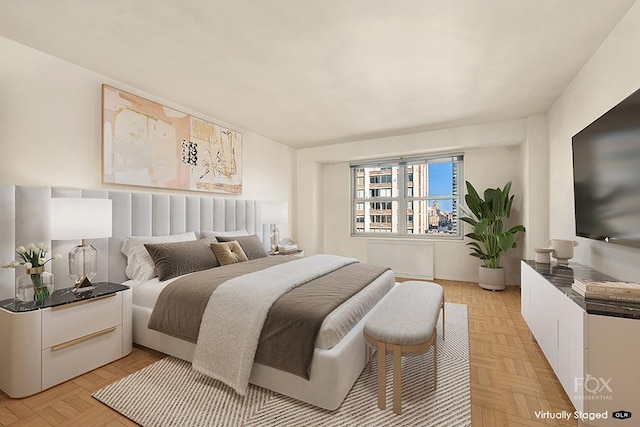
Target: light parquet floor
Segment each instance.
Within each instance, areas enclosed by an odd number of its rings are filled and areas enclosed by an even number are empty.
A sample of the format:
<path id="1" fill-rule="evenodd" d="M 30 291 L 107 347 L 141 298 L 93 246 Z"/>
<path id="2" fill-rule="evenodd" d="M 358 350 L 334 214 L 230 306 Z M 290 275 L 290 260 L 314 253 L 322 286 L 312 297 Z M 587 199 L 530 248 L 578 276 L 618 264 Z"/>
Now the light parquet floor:
<path id="1" fill-rule="evenodd" d="M 520 313 L 520 290 L 516 287 L 509 287 L 503 292 L 493 292 L 480 289 L 475 283 L 453 281 L 435 280 L 444 287 L 446 301 L 467 304 L 469 313 L 472 422 L 473 427 L 524 426 L 576 426 L 575 422 L 560 422 L 556 420 L 537 420 L 533 411 L 546 410 L 554 412 L 575 411 L 537 344 L 530 339 L 529 331 Z M 141 347 L 134 347 L 132 354 L 124 358 L 38 394 L 24 399 L 12 399 L 0 391 L 0 426 L 105 426 L 116 427 L 137 425 L 91 397 L 93 392 L 164 357 L 161 353 Z"/>
<path id="2" fill-rule="evenodd" d="M 504 291 L 494 292 L 481 289 L 476 283 L 434 280 L 445 288 L 445 301 L 466 304 L 468 308 L 470 351 L 472 421 L 473 427 L 518 426 L 577 426 L 577 420 L 565 421 L 536 419 L 535 411 L 566 412 L 571 413 L 575 410 L 537 343 L 531 340 L 529 330 L 520 313 L 520 287 L 509 287 Z"/>

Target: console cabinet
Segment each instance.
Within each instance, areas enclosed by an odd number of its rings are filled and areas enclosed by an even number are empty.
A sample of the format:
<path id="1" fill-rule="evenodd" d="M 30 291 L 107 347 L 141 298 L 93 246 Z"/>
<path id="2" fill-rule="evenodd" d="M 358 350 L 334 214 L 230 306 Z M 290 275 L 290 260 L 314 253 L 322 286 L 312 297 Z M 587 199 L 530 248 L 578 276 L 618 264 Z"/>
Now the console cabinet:
<path id="1" fill-rule="evenodd" d="M 637 385 L 640 381 L 640 366 L 635 359 L 640 352 L 640 306 L 587 300 L 571 290 L 574 276 L 604 279 L 603 275 L 578 264 L 567 266 L 536 264 L 531 261 L 522 261 L 521 272 L 521 311 L 533 337 L 538 343 L 576 410 L 583 413 L 606 413 L 607 419 L 584 420 L 581 425 L 603 426 L 616 425 L 630 425 L 640 417 L 640 401 L 637 397 Z M 625 411 L 632 414 L 632 418 L 620 423 L 615 414 Z"/>

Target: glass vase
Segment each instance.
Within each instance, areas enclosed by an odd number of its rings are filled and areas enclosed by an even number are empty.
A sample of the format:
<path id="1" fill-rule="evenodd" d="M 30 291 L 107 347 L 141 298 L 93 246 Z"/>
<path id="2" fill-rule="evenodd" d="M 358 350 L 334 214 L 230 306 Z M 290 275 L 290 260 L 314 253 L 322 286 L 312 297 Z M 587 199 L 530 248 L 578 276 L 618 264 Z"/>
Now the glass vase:
<path id="1" fill-rule="evenodd" d="M 25 269 L 25 274 L 16 279 L 16 291 L 15 293 L 16 299 L 23 301 L 34 301 L 38 302 L 49 298 L 54 289 L 54 277 L 52 274 L 45 271 L 44 267 L 34 267 L 36 268 Z"/>

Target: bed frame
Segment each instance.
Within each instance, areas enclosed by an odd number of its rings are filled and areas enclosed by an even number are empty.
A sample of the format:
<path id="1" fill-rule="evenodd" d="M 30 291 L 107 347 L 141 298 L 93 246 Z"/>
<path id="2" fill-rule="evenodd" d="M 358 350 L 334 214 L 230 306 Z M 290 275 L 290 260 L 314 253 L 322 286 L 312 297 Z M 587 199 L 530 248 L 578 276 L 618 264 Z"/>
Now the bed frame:
<path id="1" fill-rule="evenodd" d="M 42 241 L 51 246 L 51 253 L 59 253 L 66 257 L 70 249 L 80 242 L 50 241 L 50 198 L 59 197 L 110 198 L 113 205 L 113 234 L 112 238 L 87 241 L 97 248 L 100 260 L 98 276 L 93 281 L 125 282 L 126 258 L 120 251 L 124 239 L 131 235 L 149 236 L 175 234 L 194 231 L 198 237 L 201 230 L 231 231 L 244 228 L 251 234 L 258 234 L 265 242 L 269 229 L 260 223 L 261 205 L 259 201 L 199 196 L 101 190 L 88 190 L 61 188 L 0 185 L 0 259 L 8 261 L 14 259 L 16 245 Z M 255 363 L 249 382 L 323 408 L 333 410 L 338 408 L 366 364 L 366 345 L 362 333 L 365 316 L 338 345 L 329 350 L 315 349 L 310 380 Z M 194 344 L 147 329 L 151 309 L 133 305 L 133 338 L 136 343 L 188 361 L 192 360 L 195 348 Z M 0 274 L 0 299 L 13 298 L 15 277 L 13 269 L 1 269 Z M 53 263 L 52 270 L 56 280 L 56 289 L 73 285 L 67 277 L 67 263 L 64 259 Z M 393 273 L 388 271 L 376 280 L 394 281 Z"/>

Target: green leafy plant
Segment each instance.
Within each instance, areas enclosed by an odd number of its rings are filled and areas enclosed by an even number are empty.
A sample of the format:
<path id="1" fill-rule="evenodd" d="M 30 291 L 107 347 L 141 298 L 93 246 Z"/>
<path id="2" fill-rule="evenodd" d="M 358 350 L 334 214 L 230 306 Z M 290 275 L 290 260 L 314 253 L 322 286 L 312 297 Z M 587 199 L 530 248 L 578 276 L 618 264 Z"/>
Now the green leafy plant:
<path id="1" fill-rule="evenodd" d="M 507 183 L 503 189 L 497 188 L 489 188 L 484 191 L 484 199 L 480 196 L 471 183 L 466 181 L 467 193 L 465 197 L 466 206 L 471 212 L 465 212 L 466 216 L 459 218 L 473 227 L 473 231 L 464 235 L 474 241 L 466 243 L 472 250 L 471 255 L 480 258 L 488 268 L 499 268 L 501 254 L 516 246 L 515 236 L 519 232 L 525 232 L 525 226 L 517 225 L 505 230 L 506 222 L 510 215 L 514 195 L 510 196 L 511 182 Z"/>

